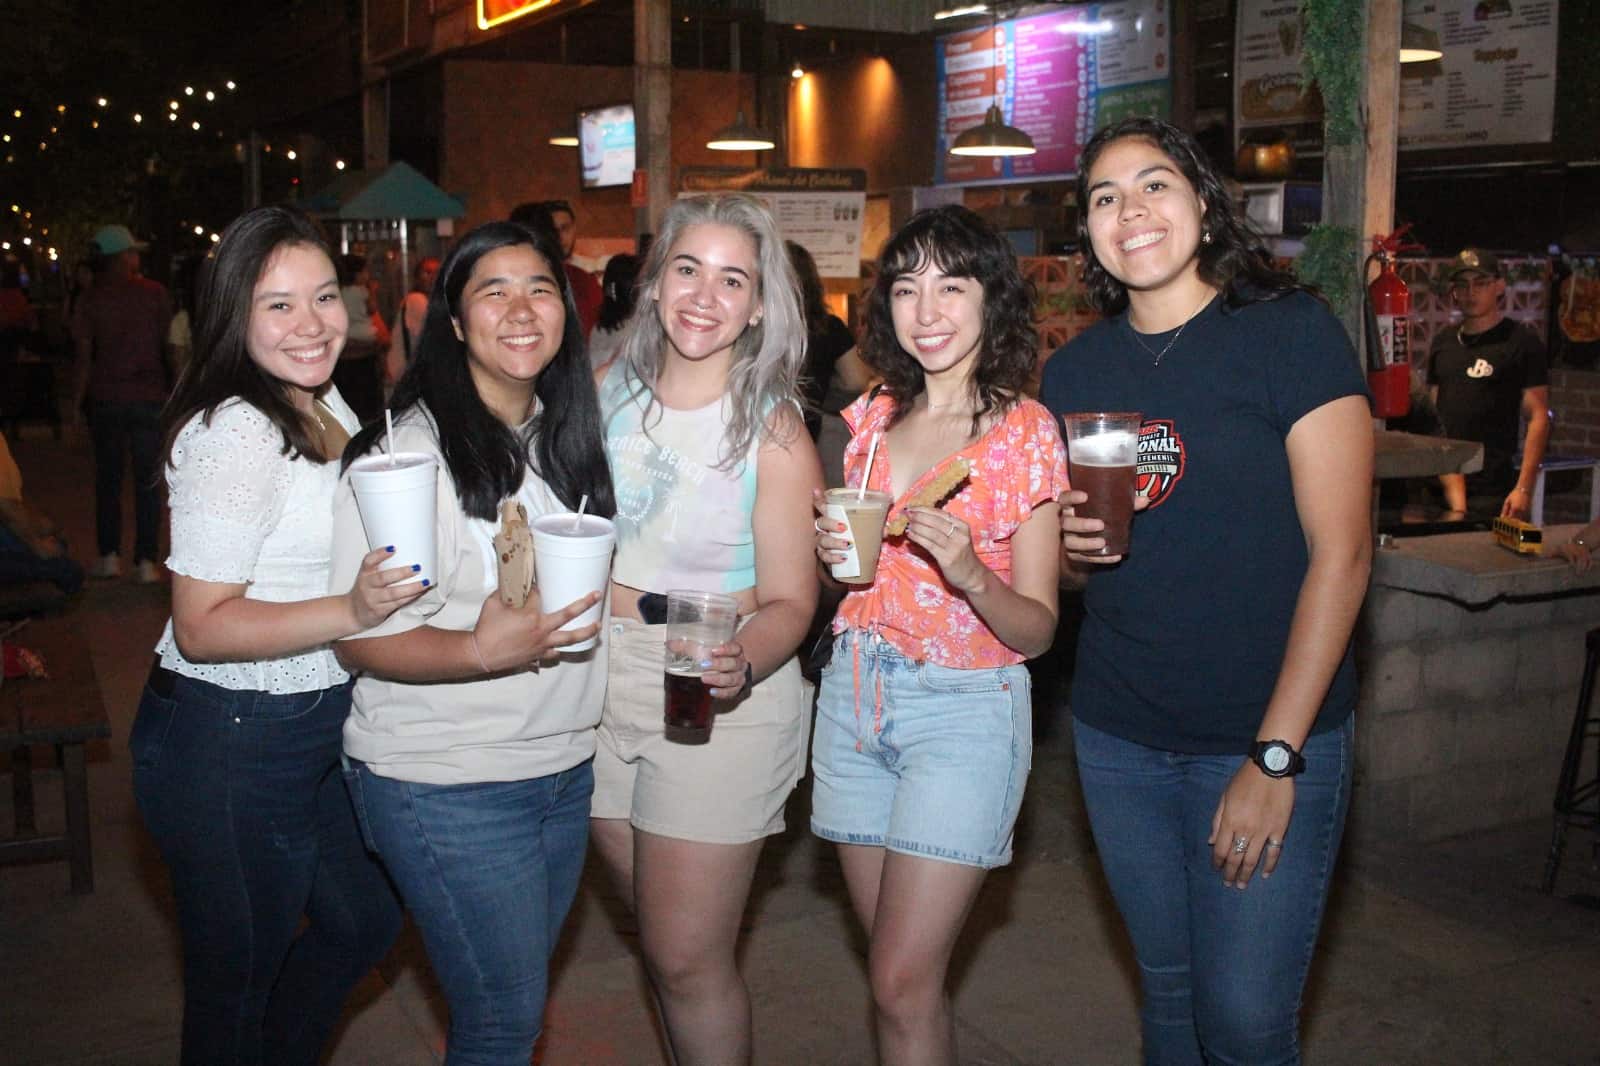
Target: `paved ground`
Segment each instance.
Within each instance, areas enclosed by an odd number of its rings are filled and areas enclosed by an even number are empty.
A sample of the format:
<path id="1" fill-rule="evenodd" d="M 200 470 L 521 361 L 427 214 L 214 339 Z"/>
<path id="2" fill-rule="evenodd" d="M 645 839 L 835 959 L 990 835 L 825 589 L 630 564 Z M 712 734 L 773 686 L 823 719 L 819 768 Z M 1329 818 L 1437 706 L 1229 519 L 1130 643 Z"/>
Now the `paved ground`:
<path id="1" fill-rule="evenodd" d="M 1598 1064 L 1600 1056 L 1600 912 L 1583 904 L 1600 894 L 1590 841 L 1577 834 L 1554 899 L 1535 891 L 1548 829 L 1542 821 L 1420 848 L 1397 843 L 1382 853 L 1344 856 L 1306 1005 L 1305 1058 L 1319 1064 Z M 89 897 L 69 896 L 64 865 L 0 868 L 0 1066 L 175 1063 L 181 979 L 169 888 L 132 803 L 126 737 L 140 685 L 166 614 L 166 590 L 117 581 L 92 585 L 72 610 L 91 637 L 114 737 L 90 753 L 97 891 Z M 1040 744 L 1018 838 L 1016 865 L 991 877 L 960 946 L 954 986 L 964 1064 L 1137 1063 L 1135 998 L 1128 952 L 1088 840 L 1068 744 L 1058 727 Z M 870 1063 L 862 942 L 849 920 L 836 862 L 803 829 L 808 799 L 803 789 L 790 806 L 791 830 L 767 847 L 749 914 L 742 959 L 753 993 L 760 1064 Z M 636 963 L 636 938 L 592 869 L 560 950 L 541 1061 L 549 1066 L 664 1063 Z M 443 1011 L 415 933 L 409 933 L 353 1000 L 331 1063 L 407 1066 L 441 1062 Z M 31 493 L 64 521 L 85 562 L 92 547 L 88 452 L 30 427 L 14 447 Z M 54 772 L 40 773 L 42 823 L 60 824 Z M 10 825 L 10 789 L 0 790 L 0 825 Z"/>

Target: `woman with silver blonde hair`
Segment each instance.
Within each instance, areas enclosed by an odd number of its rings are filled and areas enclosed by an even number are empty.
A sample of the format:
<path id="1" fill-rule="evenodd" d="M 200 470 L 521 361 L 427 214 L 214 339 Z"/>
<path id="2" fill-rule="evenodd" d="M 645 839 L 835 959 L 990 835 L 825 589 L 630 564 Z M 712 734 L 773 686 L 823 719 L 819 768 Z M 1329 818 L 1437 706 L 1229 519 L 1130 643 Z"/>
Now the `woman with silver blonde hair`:
<path id="1" fill-rule="evenodd" d="M 681 233 L 698 226 L 711 225 L 741 230 L 756 248 L 755 298 L 761 311 L 734 341 L 726 385 L 730 408 L 724 462 L 734 462 L 767 427 L 767 413 L 776 405 L 796 400 L 807 335 L 799 293 L 800 287 L 771 214 L 756 198 L 742 194 L 680 198 L 666 213 L 639 280 L 636 291 L 652 298 L 638 300 L 620 346 L 619 362 L 627 366 L 626 384 L 631 395 L 648 395 L 654 389 L 668 356 L 668 329 L 654 304 L 656 291 L 665 273 L 681 268 L 669 259 Z"/>
<path id="2" fill-rule="evenodd" d="M 617 550 L 611 592 L 608 692 L 598 735 L 590 837 L 639 923 L 641 945 L 673 1060 L 680 1066 L 751 1061 L 750 999 L 734 958 L 741 920 L 763 840 L 783 830 L 783 805 L 803 771 L 809 716 L 795 654 L 813 615 L 819 587 L 810 561 L 809 495 L 823 483 L 818 456 L 802 421 L 796 387 L 807 338 L 792 271 L 771 215 L 748 195 L 681 199 L 668 210 L 638 286 L 638 301 L 615 361 L 600 373 L 599 396 L 616 496 Z M 666 594 L 673 589 L 720 593 L 736 602 L 740 623 L 736 636 L 697 664 L 716 711 L 712 727 L 689 742 L 664 726 L 662 672 Z"/>

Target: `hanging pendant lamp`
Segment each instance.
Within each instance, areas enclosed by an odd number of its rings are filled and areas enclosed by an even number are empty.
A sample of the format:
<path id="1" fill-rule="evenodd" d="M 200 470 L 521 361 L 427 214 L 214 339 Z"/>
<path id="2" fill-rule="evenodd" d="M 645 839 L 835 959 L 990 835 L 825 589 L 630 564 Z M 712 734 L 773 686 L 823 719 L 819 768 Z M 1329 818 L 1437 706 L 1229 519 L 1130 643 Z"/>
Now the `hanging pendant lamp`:
<path id="1" fill-rule="evenodd" d="M 1443 58 L 1439 35 L 1428 27 L 1413 22 L 1403 22 L 1399 54 L 1399 61 L 1403 64 L 1437 61 Z"/>
<path id="2" fill-rule="evenodd" d="M 957 136 L 950 149 L 950 154 L 967 156 L 996 157 L 1030 155 L 1038 151 L 1028 132 L 1005 123 L 998 104 L 991 104 L 982 123 L 963 131 Z"/>
<path id="3" fill-rule="evenodd" d="M 1030 135 L 1023 130 L 1005 123 L 998 98 L 999 70 L 1003 62 L 997 21 L 991 16 L 991 47 L 996 69 L 996 96 L 987 110 L 984 120 L 981 124 L 963 131 L 956 137 L 949 150 L 951 155 L 985 157 L 1004 157 L 1036 154 L 1037 149 Z"/>
<path id="4" fill-rule="evenodd" d="M 706 144 L 707 149 L 729 151 L 761 151 L 774 149 L 776 145 L 772 136 L 764 130 L 748 124 L 742 110 L 737 113 L 735 122 L 717 131 Z"/>

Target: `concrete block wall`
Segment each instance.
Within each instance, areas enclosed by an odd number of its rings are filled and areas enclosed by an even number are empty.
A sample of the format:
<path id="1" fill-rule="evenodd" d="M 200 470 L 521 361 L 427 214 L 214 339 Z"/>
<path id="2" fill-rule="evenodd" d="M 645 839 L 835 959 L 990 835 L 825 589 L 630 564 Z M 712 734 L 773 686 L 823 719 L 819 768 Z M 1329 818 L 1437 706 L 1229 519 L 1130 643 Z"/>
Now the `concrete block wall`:
<path id="1" fill-rule="evenodd" d="M 1477 606 L 1383 586 L 1371 588 L 1356 638 L 1362 682 L 1357 722 L 1355 781 L 1347 836 L 1356 847 L 1364 840 L 1402 838 L 1428 841 L 1548 814 L 1576 701 L 1588 630 L 1600 625 L 1600 596 L 1593 593 Z"/>
<path id="2" fill-rule="evenodd" d="M 1600 456 L 1600 372 L 1565 368 L 1550 371 L 1550 407 L 1556 417 L 1546 453 L 1557 456 Z M 1587 520 L 1590 495 L 1589 474 L 1554 474 L 1555 482 L 1546 488 L 1546 524 Z"/>

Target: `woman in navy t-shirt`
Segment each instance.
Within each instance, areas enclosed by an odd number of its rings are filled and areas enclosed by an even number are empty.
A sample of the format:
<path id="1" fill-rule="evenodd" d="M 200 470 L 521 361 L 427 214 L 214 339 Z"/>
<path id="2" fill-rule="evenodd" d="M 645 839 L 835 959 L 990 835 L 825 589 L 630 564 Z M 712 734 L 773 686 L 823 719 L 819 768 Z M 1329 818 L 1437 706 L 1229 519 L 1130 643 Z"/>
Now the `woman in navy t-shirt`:
<path id="1" fill-rule="evenodd" d="M 1373 440 L 1363 374 L 1340 324 L 1319 300 L 1273 266 L 1191 136 L 1161 121 L 1134 118 L 1100 131 L 1085 147 L 1078 188 L 1089 292 L 1105 319 L 1051 358 L 1041 397 L 1053 411 L 1141 411 L 1137 514 L 1127 557 L 1100 557 L 1102 522 L 1071 514 L 1083 492 L 1065 495 L 1062 522 L 1069 572 L 1086 581 L 1085 610 L 1072 695 L 1080 776 L 1102 864 L 1133 941 L 1143 984 L 1142 1026 L 1147 1063 L 1298 1062 L 1298 1007 L 1348 806 L 1356 687 L 1349 642 L 1370 572 Z"/>

